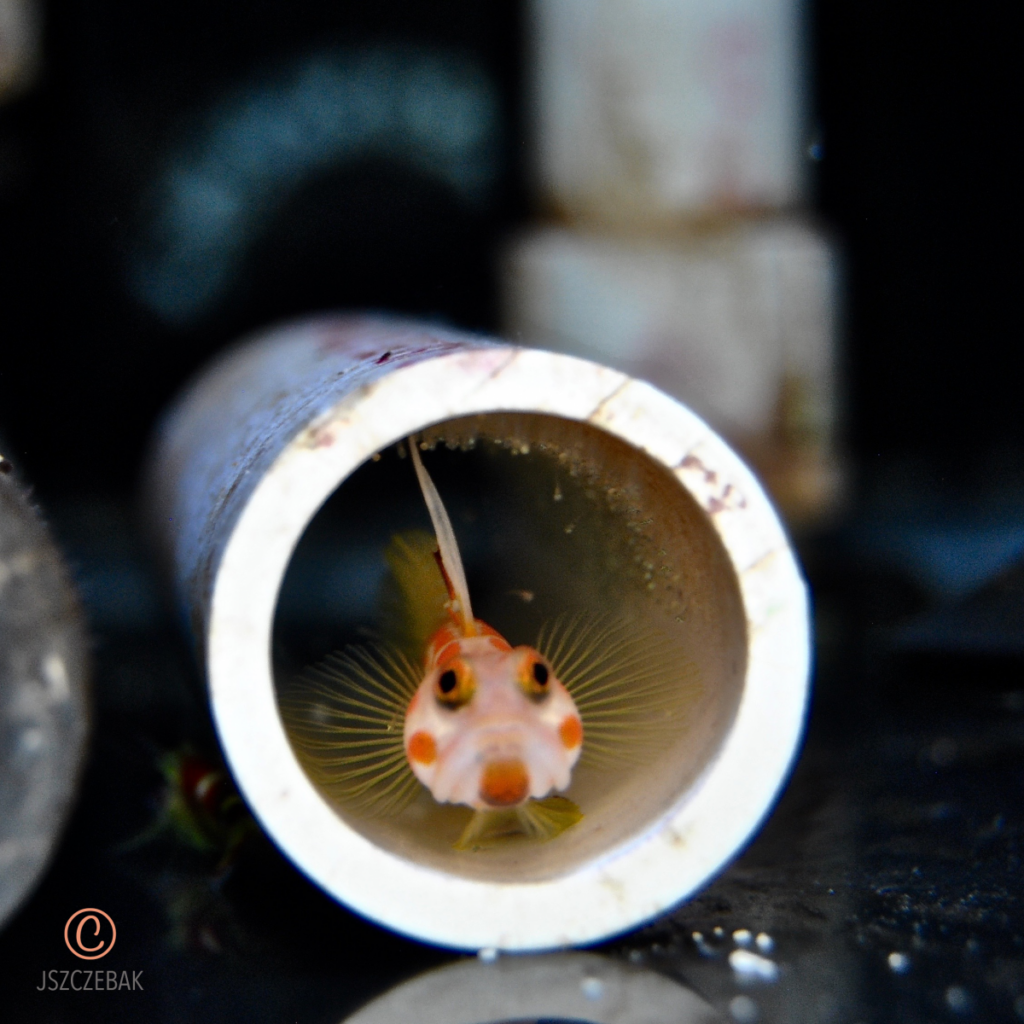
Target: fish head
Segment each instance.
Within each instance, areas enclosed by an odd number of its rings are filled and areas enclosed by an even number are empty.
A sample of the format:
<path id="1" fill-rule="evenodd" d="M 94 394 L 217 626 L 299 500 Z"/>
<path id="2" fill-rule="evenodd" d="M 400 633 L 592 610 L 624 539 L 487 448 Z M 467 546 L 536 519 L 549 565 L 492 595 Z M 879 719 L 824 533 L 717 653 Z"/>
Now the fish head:
<path id="1" fill-rule="evenodd" d="M 412 770 L 437 801 L 464 804 L 479 810 L 511 808 L 567 788 L 582 748 L 583 728 L 575 702 L 550 665 L 536 650 L 525 645 L 513 648 L 491 631 L 489 635 L 467 636 L 447 645 L 436 662 L 430 665 L 407 710 L 404 729 L 405 752 Z"/>

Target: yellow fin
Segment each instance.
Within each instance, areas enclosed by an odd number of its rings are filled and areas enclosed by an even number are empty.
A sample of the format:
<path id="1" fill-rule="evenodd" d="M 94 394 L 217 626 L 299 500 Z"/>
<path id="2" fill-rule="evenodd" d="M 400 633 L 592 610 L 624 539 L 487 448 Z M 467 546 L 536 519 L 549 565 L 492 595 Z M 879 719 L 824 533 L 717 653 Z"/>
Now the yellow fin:
<path id="1" fill-rule="evenodd" d="M 578 806 L 570 800 L 561 796 L 552 796 L 542 800 L 530 800 L 523 806 L 507 810 L 475 812 L 455 845 L 456 849 L 473 851 L 489 848 L 509 838 L 523 837 L 536 841 L 548 841 L 555 838 L 582 819 L 583 815 Z"/>
<path id="2" fill-rule="evenodd" d="M 419 683 L 416 671 L 402 652 L 384 645 L 351 646 L 330 656 L 291 682 L 279 705 L 291 744 L 310 778 L 341 806 L 373 816 L 397 814 L 414 798 L 420 786 L 406 759 L 403 737 L 405 711 Z"/>
<path id="3" fill-rule="evenodd" d="M 686 655 L 679 641 L 661 630 L 630 619 L 581 614 L 558 620 L 542 629 L 536 648 L 548 659 L 560 681 L 567 687 L 580 713 L 584 730 L 582 764 L 594 766 L 609 766 L 644 763 L 665 749 L 684 730 L 690 709 L 701 693 L 698 668 Z"/>
<path id="4" fill-rule="evenodd" d="M 390 572 L 383 588 L 381 614 L 385 634 L 412 659 L 420 659 L 431 636 L 447 618 L 448 592 L 435 557 L 437 546 L 435 538 L 426 530 L 411 530 L 394 534 L 385 551 L 385 556 Z"/>

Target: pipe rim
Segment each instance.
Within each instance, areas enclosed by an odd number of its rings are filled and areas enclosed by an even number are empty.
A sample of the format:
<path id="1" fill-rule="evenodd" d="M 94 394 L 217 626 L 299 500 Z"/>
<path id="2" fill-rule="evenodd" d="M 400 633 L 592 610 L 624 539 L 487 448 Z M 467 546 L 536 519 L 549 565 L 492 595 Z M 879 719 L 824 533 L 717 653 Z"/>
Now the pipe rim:
<path id="1" fill-rule="evenodd" d="M 575 357 L 521 348 L 472 347 L 407 365 L 344 398 L 290 440 L 254 489 L 234 527 L 216 572 L 210 608 L 207 659 L 212 711 L 224 751 L 246 799 L 268 833 L 299 868 L 334 897 L 363 915 L 417 939 L 461 949 L 541 950 L 593 942 L 633 928 L 690 896 L 736 855 L 765 817 L 788 774 L 802 732 L 808 688 L 809 630 L 806 589 L 782 527 L 759 483 L 735 453 L 698 416 L 652 386 Z M 375 452 L 431 424 L 459 416 L 500 411 L 550 414 L 599 426 L 668 467 L 708 514 L 736 572 L 748 629 L 748 665 L 739 707 L 716 758 L 678 803 L 633 840 L 548 881 L 500 883 L 466 878 L 429 868 L 383 850 L 349 826 L 316 789 L 296 759 L 278 713 L 269 648 L 279 587 L 297 542 L 320 506 L 348 475 Z"/>

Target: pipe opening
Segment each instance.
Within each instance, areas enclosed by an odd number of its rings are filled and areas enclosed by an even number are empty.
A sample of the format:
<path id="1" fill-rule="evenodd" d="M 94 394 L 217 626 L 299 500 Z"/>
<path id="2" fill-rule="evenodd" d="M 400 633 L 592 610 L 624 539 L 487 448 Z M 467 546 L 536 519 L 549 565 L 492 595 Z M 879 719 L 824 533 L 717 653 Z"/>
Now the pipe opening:
<path id="1" fill-rule="evenodd" d="M 641 835 L 681 802 L 716 755 L 736 713 L 746 669 L 746 626 L 736 575 L 708 516 L 670 471 L 627 443 L 592 425 L 541 414 L 487 413 L 439 422 L 419 435 L 422 458 L 447 508 L 464 561 L 474 614 L 515 645 L 534 645 L 558 671 L 575 663 L 583 730 L 582 753 L 563 796 L 581 810 L 583 818 L 546 842 L 523 834 L 460 845 L 473 811 L 467 806 L 439 802 L 411 776 L 401 739 L 408 689 L 368 700 L 392 708 L 391 721 L 364 735 L 360 687 L 387 688 L 402 658 L 411 666 L 414 688 L 424 671 L 424 650 L 409 641 L 388 560 L 389 544 L 412 531 L 431 531 L 430 519 L 404 442 L 383 449 L 344 479 L 303 531 L 281 584 L 272 641 L 275 690 L 290 743 L 312 784 L 348 826 L 397 856 L 458 876 L 500 882 L 523 882 L 558 877 Z M 345 682 L 317 668 L 336 651 L 350 652 Z M 370 683 L 350 667 L 369 658 L 393 669 L 369 669 Z"/>

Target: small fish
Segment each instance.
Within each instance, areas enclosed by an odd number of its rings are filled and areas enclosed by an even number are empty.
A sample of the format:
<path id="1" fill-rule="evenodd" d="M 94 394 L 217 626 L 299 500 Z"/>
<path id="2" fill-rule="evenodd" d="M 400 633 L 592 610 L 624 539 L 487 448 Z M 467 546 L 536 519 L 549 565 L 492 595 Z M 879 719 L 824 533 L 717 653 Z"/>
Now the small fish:
<path id="1" fill-rule="evenodd" d="M 475 812 L 455 847 L 476 850 L 515 834 L 538 840 L 552 839 L 583 818 L 579 807 L 563 795 L 581 758 L 592 764 L 638 761 L 679 732 L 680 688 L 692 684 L 692 669 L 666 636 L 630 622 L 583 614 L 559 621 L 542 631 L 537 647 L 511 645 L 498 631 L 473 615 L 466 576 L 451 522 L 412 437 L 408 447 L 435 532 L 413 531 L 394 536 L 385 554 L 392 576 L 384 611 L 398 644 L 351 645 L 306 673 L 281 708 L 299 758 L 315 782 L 347 807 L 375 814 L 398 814 L 424 786 L 436 802 L 464 805 Z M 418 669 L 403 651 L 424 652 Z"/>
<path id="2" fill-rule="evenodd" d="M 413 442 L 410 453 L 433 523 L 438 545 L 438 565 L 449 595 L 446 605 L 451 619 L 434 633 L 427 645 L 424 676 L 406 711 L 404 726 L 405 748 L 411 769 L 438 802 L 464 804 L 479 811 L 515 808 L 567 788 L 582 748 L 584 726 L 571 696 L 542 654 L 528 646 L 513 647 L 495 629 L 473 616 L 464 569 L 448 514 Z"/>

